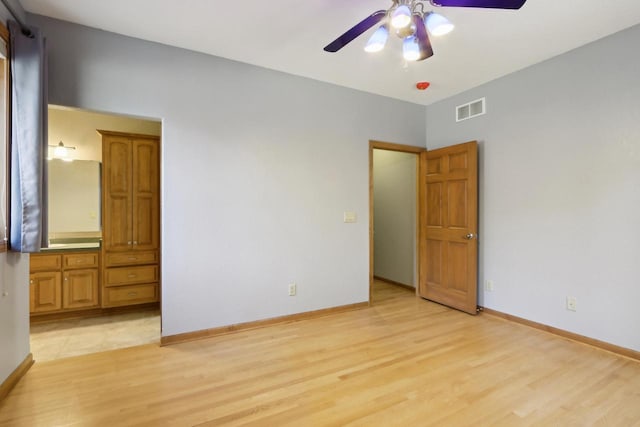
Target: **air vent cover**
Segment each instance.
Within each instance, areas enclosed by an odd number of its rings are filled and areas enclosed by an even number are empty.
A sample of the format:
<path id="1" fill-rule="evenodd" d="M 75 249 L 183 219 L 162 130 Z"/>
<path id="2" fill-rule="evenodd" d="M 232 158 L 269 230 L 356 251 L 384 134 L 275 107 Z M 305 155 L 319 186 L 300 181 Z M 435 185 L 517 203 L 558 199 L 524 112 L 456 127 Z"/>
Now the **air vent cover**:
<path id="1" fill-rule="evenodd" d="M 456 107 L 456 120 L 457 122 L 469 119 L 486 113 L 485 102 L 485 97 L 466 104 L 461 105 Z"/>

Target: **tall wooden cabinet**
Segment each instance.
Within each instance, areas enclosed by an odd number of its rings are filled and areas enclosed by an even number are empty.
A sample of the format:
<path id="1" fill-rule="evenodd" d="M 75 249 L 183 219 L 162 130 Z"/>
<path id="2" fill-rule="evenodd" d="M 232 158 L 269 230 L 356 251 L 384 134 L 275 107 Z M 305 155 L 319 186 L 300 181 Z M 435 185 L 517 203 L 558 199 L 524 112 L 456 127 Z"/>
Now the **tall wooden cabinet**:
<path id="1" fill-rule="evenodd" d="M 103 161 L 102 222 L 103 239 L 102 246 L 104 265 L 102 293 L 102 307 L 111 307 L 159 301 L 159 137 L 154 136 L 105 131 L 98 131 L 102 136 Z"/>

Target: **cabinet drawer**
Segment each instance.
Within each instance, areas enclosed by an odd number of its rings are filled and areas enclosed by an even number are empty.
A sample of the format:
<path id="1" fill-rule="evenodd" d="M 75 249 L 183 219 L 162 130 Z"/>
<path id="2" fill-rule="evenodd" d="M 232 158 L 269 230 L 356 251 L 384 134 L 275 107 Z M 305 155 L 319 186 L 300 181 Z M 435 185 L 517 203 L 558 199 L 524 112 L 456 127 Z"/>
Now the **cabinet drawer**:
<path id="1" fill-rule="evenodd" d="M 145 284 L 141 285 L 136 285 L 120 286 L 108 288 L 104 288 L 103 301 L 103 307 L 110 307 L 126 305 L 139 304 L 158 301 L 158 288 L 157 284 Z"/>
<path id="2" fill-rule="evenodd" d="M 63 254 L 63 265 L 65 269 L 80 268 L 98 267 L 98 253 L 77 253 L 75 254 Z"/>
<path id="3" fill-rule="evenodd" d="M 108 253 L 105 255 L 106 261 L 105 263 L 107 267 L 115 266 L 149 264 L 158 263 L 158 253 L 155 251 L 135 252 L 113 253 Z"/>
<path id="4" fill-rule="evenodd" d="M 45 255 L 36 254 L 32 254 L 30 258 L 30 272 L 39 271 L 47 271 L 58 270 L 62 267 L 61 255 L 57 254 Z"/>
<path id="5" fill-rule="evenodd" d="M 158 282 L 158 265 L 150 265 L 148 266 L 127 267 L 111 268 L 107 268 L 105 275 L 105 286 L 117 286 L 141 283 Z"/>

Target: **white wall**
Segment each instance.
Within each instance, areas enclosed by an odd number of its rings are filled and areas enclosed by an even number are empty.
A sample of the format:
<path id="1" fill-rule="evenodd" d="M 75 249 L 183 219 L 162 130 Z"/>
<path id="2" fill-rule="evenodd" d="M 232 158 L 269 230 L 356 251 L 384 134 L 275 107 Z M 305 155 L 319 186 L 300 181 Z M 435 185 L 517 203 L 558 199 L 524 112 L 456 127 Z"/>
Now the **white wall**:
<path id="1" fill-rule="evenodd" d="M 368 140 L 373 139 L 425 146 L 425 107 L 419 106 L 189 51 L 146 42 L 30 14 L 30 22 L 40 27 L 48 38 L 50 65 L 50 102 L 62 105 L 163 119 L 162 184 L 162 294 L 163 336 L 358 302 L 368 300 Z M 342 223 L 344 210 L 356 211 L 360 220 L 354 224 Z M 287 284 L 296 281 L 299 295 L 288 297 Z"/>
<path id="2" fill-rule="evenodd" d="M 480 291 L 480 301 L 483 306 L 636 350 L 640 350 L 640 311 L 637 307 L 640 300 L 640 206 L 640 56 L 636 53 L 640 40 L 640 25 L 428 107 L 427 112 L 427 144 L 430 149 L 474 139 L 480 140 L 480 284 L 486 279 L 495 281 L 495 292 Z M 455 124 L 454 106 L 486 96 L 487 115 Z M 566 296 L 577 297 L 577 312 L 566 311 Z"/>
<path id="3" fill-rule="evenodd" d="M 7 378 L 30 353 L 29 340 L 29 310 L 28 255 L 12 253 L 0 253 L 0 384 L 4 382 Z M 14 0 L 9 0 L 18 14 L 24 15 L 24 9 Z M 0 4 L 0 18 L 4 23 L 9 15 L 4 7 Z M 0 172 L 3 176 L 6 172 L 1 162 L 0 167 Z"/>
<path id="4" fill-rule="evenodd" d="M 9 375 L 14 371 L 30 352 L 29 335 L 29 286 L 28 277 L 29 255 L 10 252 L 8 253 L 0 253 L 0 383 L 4 382 Z"/>
<path id="5" fill-rule="evenodd" d="M 417 156 L 414 154 L 375 149 L 373 153 L 374 203 L 374 275 L 378 277 L 415 287 L 417 278 L 416 267 L 416 204 L 417 194 L 416 190 Z"/>

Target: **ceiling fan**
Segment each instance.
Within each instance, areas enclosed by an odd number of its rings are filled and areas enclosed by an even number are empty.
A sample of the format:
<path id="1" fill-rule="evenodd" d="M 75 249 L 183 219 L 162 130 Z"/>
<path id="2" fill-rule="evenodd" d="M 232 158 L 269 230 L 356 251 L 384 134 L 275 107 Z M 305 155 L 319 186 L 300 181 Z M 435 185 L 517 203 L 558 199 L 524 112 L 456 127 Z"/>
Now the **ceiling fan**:
<path id="1" fill-rule="evenodd" d="M 383 21 L 382 25 L 375 31 L 365 46 L 365 52 L 377 52 L 384 48 L 390 31 L 394 32 L 397 36 L 403 39 L 403 55 L 406 60 L 413 61 L 420 61 L 433 56 L 433 50 L 428 36 L 428 32 L 435 36 L 445 34 L 453 30 L 453 25 L 443 16 L 425 9 L 425 3 L 438 7 L 461 7 L 507 9 L 520 9 L 527 0 L 392 0 L 392 6 L 387 10 L 378 10 L 358 23 L 325 47 L 324 50 L 328 52 L 336 52 L 345 46 L 370 28 Z"/>

